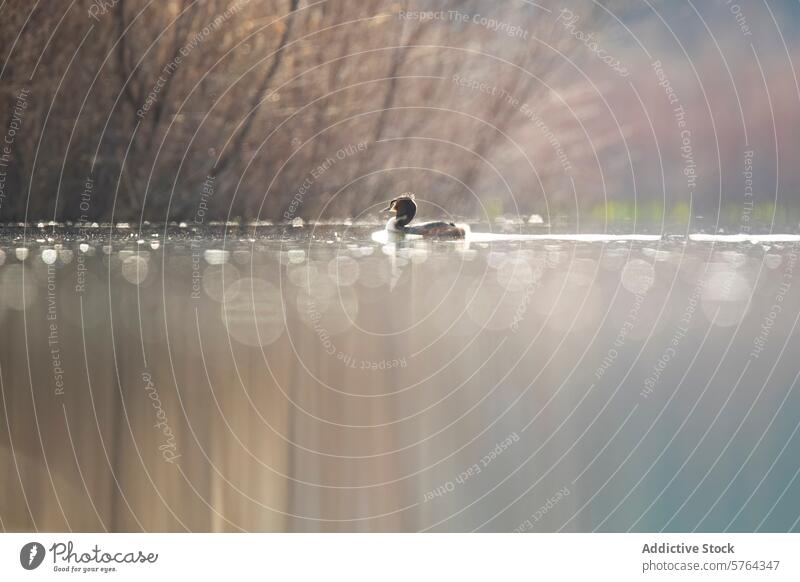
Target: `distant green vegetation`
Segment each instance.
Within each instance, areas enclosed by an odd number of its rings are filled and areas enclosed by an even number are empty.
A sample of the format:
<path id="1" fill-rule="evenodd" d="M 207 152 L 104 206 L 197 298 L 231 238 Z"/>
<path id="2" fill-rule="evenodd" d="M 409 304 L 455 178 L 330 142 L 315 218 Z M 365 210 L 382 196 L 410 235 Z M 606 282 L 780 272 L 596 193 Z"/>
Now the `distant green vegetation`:
<path id="1" fill-rule="evenodd" d="M 637 228 L 652 230 L 660 228 L 662 224 L 668 229 L 685 228 L 688 224 L 692 229 L 701 230 L 713 229 L 715 226 L 728 232 L 764 232 L 777 229 L 793 232 L 800 230 L 800 207 L 781 204 L 776 206 L 774 202 L 761 202 L 749 207 L 738 204 L 728 203 L 717 209 L 693 210 L 688 202 L 682 202 L 665 206 L 661 202 L 649 201 L 637 204 L 631 202 L 610 201 L 583 206 L 580 210 L 580 216 L 576 217 L 574 207 L 551 206 L 551 221 L 554 225 L 579 221 L 583 230 L 589 225 L 603 225 L 607 224 L 613 228 L 637 224 Z"/>

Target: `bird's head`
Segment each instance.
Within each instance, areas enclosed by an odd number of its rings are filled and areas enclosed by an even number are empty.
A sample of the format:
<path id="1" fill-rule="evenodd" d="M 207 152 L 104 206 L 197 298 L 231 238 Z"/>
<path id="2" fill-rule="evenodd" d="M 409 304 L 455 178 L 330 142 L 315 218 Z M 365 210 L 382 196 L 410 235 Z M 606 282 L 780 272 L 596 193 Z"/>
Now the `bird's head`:
<path id="1" fill-rule="evenodd" d="M 400 227 L 407 225 L 414 217 L 416 213 L 416 205 L 413 193 L 408 192 L 402 194 L 391 200 L 388 207 L 383 211 L 393 213 L 395 217 L 395 224 Z"/>

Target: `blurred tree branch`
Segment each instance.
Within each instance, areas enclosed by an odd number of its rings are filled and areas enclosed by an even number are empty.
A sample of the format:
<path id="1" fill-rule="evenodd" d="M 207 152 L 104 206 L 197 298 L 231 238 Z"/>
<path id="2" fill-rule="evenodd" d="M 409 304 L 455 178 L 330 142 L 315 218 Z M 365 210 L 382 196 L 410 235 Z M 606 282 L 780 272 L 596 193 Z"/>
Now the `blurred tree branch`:
<path id="1" fill-rule="evenodd" d="M 264 101 L 268 90 L 280 67 L 284 56 L 284 50 L 290 36 L 295 14 L 299 5 L 299 0 L 290 0 L 288 15 L 285 21 L 279 42 L 272 61 L 257 90 L 253 93 L 247 115 L 238 131 L 210 173 L 212 175 L 218 175 L 225 171 L 235 157 L 241 155 L 243 145 L 252 129 L 259 105 Z"/>

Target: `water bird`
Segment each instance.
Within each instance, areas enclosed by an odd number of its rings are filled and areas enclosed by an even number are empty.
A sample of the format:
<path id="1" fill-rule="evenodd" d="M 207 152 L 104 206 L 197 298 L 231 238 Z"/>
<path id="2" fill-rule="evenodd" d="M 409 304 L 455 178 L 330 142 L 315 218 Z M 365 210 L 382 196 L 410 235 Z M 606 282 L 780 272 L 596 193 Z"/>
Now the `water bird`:
<path id="1" fill-rule="evenodd" d="M 462 224 L 457 225 L 452 222 L 434 221 L 408 226 L 416 214 L 417 207 L 413 193 L 403 193 L 390 201 L 389 206 L 383 211 L 395 214 L 388 221 L 386 225 L 386 232 L 395 235 L 414 235 L 433 238 L 465 239 L 469 226 Z"/>

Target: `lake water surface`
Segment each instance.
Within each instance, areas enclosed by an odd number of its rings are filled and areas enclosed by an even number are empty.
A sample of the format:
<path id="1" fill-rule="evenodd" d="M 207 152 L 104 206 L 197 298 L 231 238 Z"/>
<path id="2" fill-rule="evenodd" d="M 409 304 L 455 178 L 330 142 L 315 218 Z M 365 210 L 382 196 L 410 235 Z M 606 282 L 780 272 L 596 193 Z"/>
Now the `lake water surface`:
<path id="1" fill-rule="evenodd" d="M 311 226 L 306 227 L 93 229 L 54 227 L 5 229 L 0 238 L 0 408 L 0 522 L 4 530 L 221 531 L 660 531 L 800 531 L 799 345 L 800 273 L 797 236 L 759 239 L 671 236 L 629 237 L 477 236 L 468 242 L 389 241 L 372 235 L 375 227 Z"/>

